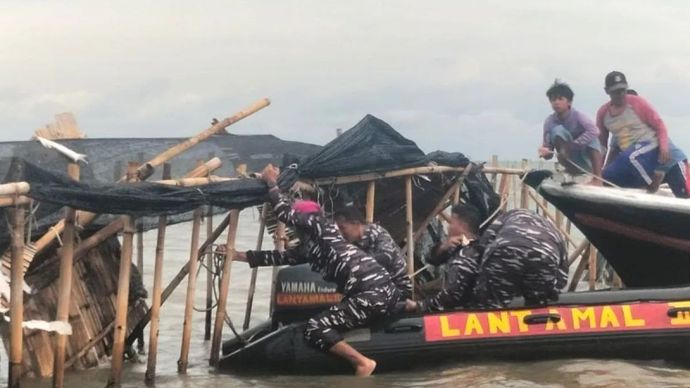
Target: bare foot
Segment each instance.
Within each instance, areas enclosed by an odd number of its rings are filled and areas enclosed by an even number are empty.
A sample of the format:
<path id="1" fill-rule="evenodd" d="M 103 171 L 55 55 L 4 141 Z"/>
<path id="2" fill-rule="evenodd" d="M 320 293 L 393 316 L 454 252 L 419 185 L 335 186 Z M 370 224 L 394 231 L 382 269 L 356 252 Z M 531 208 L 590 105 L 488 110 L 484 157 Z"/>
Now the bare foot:
<path id="1" fill-rule="evenodd" d="M 655 171 L 652 179 L 652 183 L 648 186 L 648 192 L 650 193 L 654 193 L 658 191 L 659 187 L 663 182 L 665 178 L 665 173 L 660 171 Z"/>
<path id="2" fill-rule="evenodd" d="M 375 361 L 370 359 L 366 359 L 364 362 L 356 367 L 355 376 L 362 377 L 366 377 L 371 375 L 374 371 L 377 365 Z"/>

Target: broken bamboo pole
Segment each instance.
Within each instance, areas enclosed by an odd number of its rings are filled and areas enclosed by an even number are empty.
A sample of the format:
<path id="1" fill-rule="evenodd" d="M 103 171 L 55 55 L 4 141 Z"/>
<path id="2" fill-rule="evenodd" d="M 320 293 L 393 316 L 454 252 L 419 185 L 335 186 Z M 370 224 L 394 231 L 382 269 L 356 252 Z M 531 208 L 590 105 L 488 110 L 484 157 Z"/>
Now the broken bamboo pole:
<path id="1" fill-rule="evenodd" d="M 15 388 L 19 387 L 22 374 L 23 336 L 23 330 L 22 325 L 24 318 L 23 286 L 24 280 L 23 265 L 21 265 L 24 253 L 24 241 L 25 215 L 26 210 L 22 205 L 14 208 L 12 212 L 11 249 L 12 262 L 10 292 L 10 343 L 8 387 Z"/>
<path id="2" fill-rule="evenodd" d="M 161 293 L 161 305 L 165 303 L 165 302 L 184 279 L 188 273 L 188 263 L 185 263 L 182 267 Z M 214 230 L 212 235 L 199 247 L 198 253 L 198 257 L 202 257 L 203 253 L 212 245 L 228 226 L 230 221 L 230 212 Z M 136 333 L 144 329 L 151 319 L 151 312 L 150 309 L 142 319 L 137 323 L 127 339 L 127 345 L 130 345 L 136 337 Z"/>
<path id="3" fill-rule="evenodd" d="M 119 266 L 118 285 L 116 300 L 116 316 L 113 337 L 113 343 L 111 357 L 111 374 L 107 386 L 110 387 L 120 387 L 124 358 L 125 342 L 130 282 L 130 276 L 132 257 L 134 226 L 135 219 L 131 216 L 123 216 L 123 233 L 121 255 Z M 131 182 L 137 180 L 137 171 L 138 163 L 134 162 L 130 162 L 128 166 L 127 180 Z"/>
<path id="4" fill-rule="evenodd" d="M 216 315 L 214 324 L 214 328 L 211 346 L 210 365 L 215 366 L 219 360 L 223 326 L 225 322 L 226 309 L 230 280 L 232 261 L 234 257 L 235 241 L 239 218 L 239 210 L 231 210 L 225 253 L 225 257 L 221 277 L 219 296 L 217 304 Z"/>
<path id="5" fill-rule="evenodd" d="M 248 330 L 251 318 L 254 296 L 256 288 L 256 284 L 258 273 L 258 267 L 252 268 L 252 269 L 252 270 L 246 306 L 245 316 L 243 324 L 243 330 Z M 256 250 L 259 251 L 262 249 L 267 217 L 268 215 L 269 204 L 265 203 L 262 208 L 261 216 L 256 245 Z"/>
<path id="6" fill-rule="evenodd" d="M 75 237 L 75 222 L 76 210 L 68 207 L 65 211 L 65 227 L 63 233 L 63 245 L 60 254 L 61 258 L 59 271 L 58 300 L 56 317 L 56 321 L 61 321 L 69 324 L 69 310 L 71 299 Z M 56 336 L 56 344 L 54 356 L 53 379 L 53 388 L 64 387 L 65 359 L 65 353 L 67 341 L 67 336 L 59 333 Z M 68 163 L 68 176 L 73 180 L 78 181 L 80 177 L 80 166 L 76 163 Z"/>
<path id="7" fill-rule="evenodd" d="M 454 195 L 457 191 L 461 184 L 460 179 L 451 185 L 451 186 L 444 194 L 439 201 L 433 210 L 427 216 L 419 226 L 418 226 L 416 231 L 414 232 L 412 242 L 416 242 L 421 236 L 426 228 L 437 215 L 448 207 L 450 197 Z"/>
<path id="8" fill-rule="evenodd" d="M 155 380 L 157 357 L 157 350 L 159 335 L 161 296 L 163 268 L 165 251 L 165 240 L 167 225 L 167 216 L 163 215 L 158 218 L 157 239 L 155 251 L 154 276 L 153 288 L 151 305 L 150 309 L 151 313 L 151 322 L 149 338 L 149 346 L 147 362 L 147 368 L 145 374 L 145 382 L 149 384 Z M 163 164 L 163 179 L 170 179 L 171 171 L 171 167 L 169 163 Z"/>
<path id="9" fill-rule="evenodd" d="M 186 294 L 185 311 L 183 324 L 182 341 L 180 356 L 178 363 L 178 373 L 185 374 L 187 370 L 189 350 L 190 346 L 192 322 L 194 309 L 194 301 L 197 277 L 197 273 L 199 260 L 198 252 L 199 244 L 200 227 L 202 215 L 202 208 L 197 208 L 194 212 L 192 230 L 192 235 L 188 267 L 188 285 Z"/>
<path id="10" fill-rule="evenodd" d="M 172 147 L 156 156 L 138 169 L 139 178 L 143 180 L 149 177 L 154 169 L 159 166 L 191 148 L 197 144 L 205 140 L 218 133 L 227 127 L 249 116 L 270 105 L 270 99 L 263 98 L 231 116 L 220 121 L 196 135 Z"/>
<path id="11" fill-rule="evenodd" d="M 581 256 L 584 251 L 586 250 L 589 245 L 589 243 L 586 239 L 578 246 L 577 246 L 568 259 L 568 267 L 572 266 L 577 259 L 577 258 Z"/>
<path id="12" fill-rule="evenodd" d="M 413 207 L 412 176 L 406 176 L 405 179 L 406 211 L 407 249 L 406 248 L 407 257 L 408 273 L 411 277 L 414 272 L 414 242 Z"/>
<path id="13" fill-rule="evenodd" d="M 555 224 L 554 216 L 550 213 L 531 191 L 528 191 L 528 196 L 535 201 L 537 207 L 541 209 L 544 217 L 549 219 Z M 563 235 L 567 243 L 571 245 L 575 248 L 577 248 L 577 246 L 574 242 L 569 234 L 561 227 L 557 226 L 557 230 Z"/>
<path id="14" fill-rule="evenodd" d="M 366 202 L 366 214 L 365 219 L 367 223 L 372 223 L 374 219 L 375 205 L 375 196 L 376 182 L 371 180 L 368 184 Z"/>

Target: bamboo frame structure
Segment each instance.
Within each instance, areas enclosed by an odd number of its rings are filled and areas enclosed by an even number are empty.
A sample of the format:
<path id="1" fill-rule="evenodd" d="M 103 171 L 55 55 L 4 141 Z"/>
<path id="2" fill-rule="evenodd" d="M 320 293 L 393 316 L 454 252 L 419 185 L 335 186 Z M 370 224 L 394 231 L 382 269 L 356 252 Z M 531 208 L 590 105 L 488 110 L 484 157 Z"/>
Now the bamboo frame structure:
<path id="1" fill-rule="evenodd" d="M 23 332 L 22 324 L 24 315 L 23 288 L 24 279 L 23 266 L 18 264 L 23 260 L 24 250 L 24 238 L 25 216 L 26 209 L 22 206 L 18 206 L 12 210 L 12 230 L 11 253 L 13 263 L 11 273 L 10 328 L 9 371 L 8 382 L 8 386 L 12 388 L 19 388 L 22 374 Z"/>
<path id="2" fill-rule="evenodd" d="M 194 310 L 194 300 L 196 287 L 198 263 L 198 258 L 200 227 L 202 215 L 202 208 L 199 208 L 194 211 L 192 230 L 192 235 L 189 260 L 188 265 L 189 270 L 188 277 L 188 285 L 186 293 L 185 311 L 182 334 L 182 342 L 179 361 L 178 359 L 178 373 L 186 373 L 188 363 L 188 359 L 191 337 L 192 317 Z"/>
<path id="3" fill-rule="evenodd" d="M 253 303 L 256 287 L 256 283 L 258 275 L 258 267 L 254 267 L 251 271 L 250 285 L 249 286 L 244 320 L 243 325 L 243 330 L 247 330 L 249 327 L 251 318 Z M 262 208 L 260 219 L 259 231 L 257 236 L 256 249 L 258 252 L 262 249 L 266 225 L 266 220 L 270 204 L 265 203 Z"/>

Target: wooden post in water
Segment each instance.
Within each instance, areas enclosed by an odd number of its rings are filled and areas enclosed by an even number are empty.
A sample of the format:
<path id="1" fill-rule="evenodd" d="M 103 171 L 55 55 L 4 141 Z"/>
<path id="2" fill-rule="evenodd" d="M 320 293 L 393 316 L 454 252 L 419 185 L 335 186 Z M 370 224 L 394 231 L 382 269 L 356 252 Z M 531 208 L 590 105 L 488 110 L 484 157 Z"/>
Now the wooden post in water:
<path id="1" fill-rule="evenodd" d="M 58 300 L 56 317 L 56 321 L 60 321 L 69 323 L 69 309 L 71 301 L 75 234 L 75 222 L 76 210 L 68 207 L 65 212 L 65 226 L 62 239 L 63 243 L 60 261 L 58 292 Z M 67 335 L 56 334 L 56 346 L 54 356 L 53 381 L 53 387 L 64 387 L 65 360 L 65 352 L 67 340 Z M 69 177 L 75 180 L 79 180 L 80 174 L 80 166 L 76 163 L 69 163 L 67 172 Z"/>
<path id="2" fill-rule="evenodd" d="M 589 253 L 592 247 L 588 242 L 587 247 L 583 252 L 581 256 L 580 261 L 574 273 L 569 286 L 568 287 L 568 292 L 572 292 L 575 291 L 584 271 L 585 267 L 587 266 L 588 262 Z"/>
<path id="3" fill-rule="evenodd" d="M 275 249 L 281 252 L 285 250 L 286 246 L 286 226 L 283 222 L 278 221 L 274 235 L 274 243 Z M 274 266 L 272 269 L 272 276 L 270 296 L 275 295 L 275 291 L 277 284 L 278 267 Z M 273 297 L 271 297 L 269 307 L 269 315 L 272 315 L 275 307 L 275 301 Z"/>
<path id="4" fill-rule="evenodd" d="M 252 269 L 252 270 L 246 306 L 245 316 L 243 324 L 243 330 L 247 330 L 249 327 L 251 316 L 258 272 L 258 266 Z M 259 251 L 262 249 L 267 215 L 270 204 L 268 203 L 264 203 L 260 217 L 261 217 L 257 239 L 256 250 Z"/>
<path id="5" fill-rule="evenodd" d="M 143 279 L 144 273 L 144 258 L 143 229 L 143 219 L 140 219 L 137 223 L 137 267 Z M 143 164 L 144 160 L 144 153 L 139 151 L 138 156 L 138 162 Z"/>
<path id="6" fill-rule="evenodd" d="M 497 190 L 497 173 L 493 173 L 491 179 L 491 184 L 494 191 Z M 499 164 L 498 159 L 498 155 L 492 155 L 491 164 L 492 167 L 497 168 Z"/>
<path id="7" fill-rule="evenodd" d="M 529 200 L 528 195 L 529 191 L 529 187 L 523 182 L 522 184 L 521 182 L 520 207 L 523 209 L 528 209 L 529 205 Z M 527 159 L 522 159 L 522 162 L 521 167 L 523 171 L 523 173 L 526 173 L 528 169 L 529 165 L 529 163 Z"/>
<path id="8" fill-rule="evenodd" d="M 164 215 L 159 217 L 157 233 L 157 239 L 155 251 L 154 278 L 151 307 L 151 322 L 149 340 L 149 347 L 147 363 L 147 368 L 145 374 L 145 382 L 149 384 L 155 380 L 157 357 L 157 349 L 159 333 L 162 281 L 165 246 L 165 237 L 167 225 L 167 217 Z M 171 167 L 169 163 L 163 164 L 163 179 L 171 179 Z"/>
<path id="9" fill-rule="evenodd" d="M 134 218 L 131 216 L 123 216 L 123 235 L 118 280 L 118 284 L 116 313 L 111 360 L 111 374 L 107 387 L 119 387 L 121 383 L 121 379 L 124 360 L 124 354 L 130 282 L 130 277 L 132 258 L 134 227 Z M 137 173 L 138 163 L 129 161 L 127 173 L 127 181 L 132 182 L 137 180 Z"/>
<path id="10" fill-rule="evenodd" d="M 8 379 L 8 387 L 13 388 L 19 388 L 22 373 L 23 337 L 23 330 L 22 326 L 24 313 L 23 308 L 23 267 L 25 216 L 25 206 L 17 206 L 11 212 L 13 222 L 11 231 L 12 235 L 11 247 L 12 261 L 11 269 L 10 324 L 9 374 Z"/>
<path id="11" fill-rule="evenodd" d="M 413 207 L 412 176 L 406 176 L 405 179 L 406 207 L 407 248 L 407 255 L 408 275 L 414 275 L 414 242 Z"/>
<path id="12" fill-rule="evenodd" d="M 589 290 L 592 291 L 596 289 L 597 272 L 597 249 L 592 245 L 590 245 L 589 260 L 588 278 L 589 282 Z"/>
<path id="13" fill-rule="evenodd" d="M 367 197 L 366 201 L 366 219 L 365 217 L 367 223 L 372 223 L 374 219 L 375 205 L 375 194 L 376 182 L 377 181 L 373 180 L 368 183 Z"/>
<path id="14" fill-rule="evenodd" d="M 226 309 L 230 280 L 232 261 L 234 256 L 235 242 L 239 218 L 239 210 L 231 210 L 230 217 L 225 254 L 225 258 L 223 266 L 223 271 L 221 275 L 221 279 L 219 295 L 211 347 L 210 365 L 214 366 L 217 365 L 220 355 L 223 326 L 225 322 Z"/>
<path id="15" fill-rule="evenodd" d="M 212 249 L 210 246 L 205 253 L 206 255 L 206 267 L 207 271 L 206 286 L 206 306 L 205 317 L 204 340 L 207 341 L 211 339 L 212 316 L 213 302 L 213 279 L 214 281 L 213 272 L 213 260 Z M 208 239 L 213 233 L 213 207 L 208 205 L 206 220 L 206 238 Z M 209 153 L 209 159 L 215 157 L 215 153 Z"/>
<path id="16" fill-rule="evenodd" d="M 191 331 L 194 308 L 194 301 L 197 275 L 198 261 L 198 252 L 200 228 L 202 213 L 201 206 L 194 211 L 192 231 L 192 237 L 190 251 L 188 269 L 189 267 L 187 294 L 186 292 L 185 314 L 183 323 L 182 342 L 180 356 L 178 363 L 178 373 L 186 373 L 188 362 L 188 358 L 191 336 Z"/>

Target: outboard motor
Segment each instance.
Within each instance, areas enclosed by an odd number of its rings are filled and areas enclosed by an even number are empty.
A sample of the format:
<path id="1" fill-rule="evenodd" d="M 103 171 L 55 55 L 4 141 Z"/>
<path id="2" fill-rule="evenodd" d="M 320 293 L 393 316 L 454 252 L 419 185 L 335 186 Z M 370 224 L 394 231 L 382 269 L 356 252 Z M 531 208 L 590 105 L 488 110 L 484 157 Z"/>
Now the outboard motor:
<path id="1" fill-rule="evenodd" d="M 336 291 L 336 284 L 324 281 L 321 275 L 311 270 L 308 264 L 282 268 L 278 273 L 276 280 L 276 285 L 272 296 L 273 312 L 272 319 L 274 327 L 300 321 L 305 321 L 320 311 L 340 302 L 343 296 Z"/>

